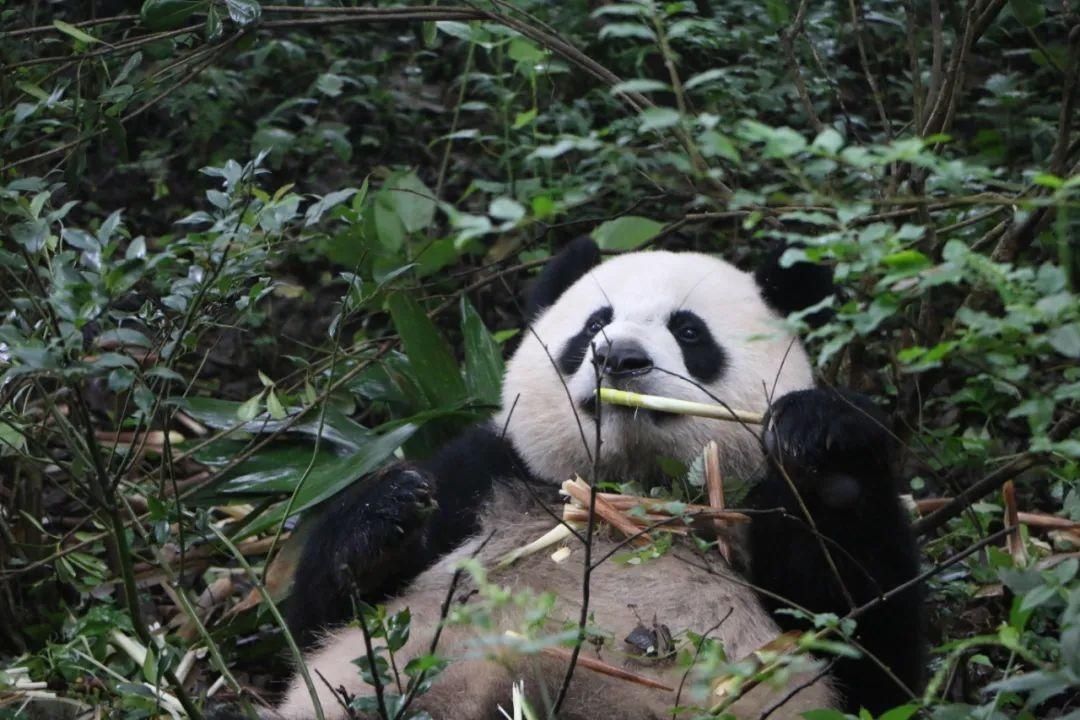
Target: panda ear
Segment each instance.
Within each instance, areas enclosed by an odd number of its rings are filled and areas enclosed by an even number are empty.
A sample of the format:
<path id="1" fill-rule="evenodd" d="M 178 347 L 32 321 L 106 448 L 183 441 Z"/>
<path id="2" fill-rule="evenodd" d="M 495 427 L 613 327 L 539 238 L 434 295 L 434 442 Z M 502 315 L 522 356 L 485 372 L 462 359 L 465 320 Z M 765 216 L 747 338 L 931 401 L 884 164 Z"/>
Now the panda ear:
<path id="1" fill-rule="evenodd" d="M 785 267 L 781 266 L 781 257 L 790 246 L 780 242 L 770 252 L 755 272 L 755 278 L 765 301 L 775 310 L 784 315 L 810 307 L 835 293 L 832 270 L 825 266 L 810 262 L 800 261 Z M 831 312 L 827 309 L 813 313 L 805 319 L 813 327 L 817 327 L 829 319 Z"/>
<path id="2" fill-rule="evenodd" d="M 599 248 L 589 236 L 583 236 L 574 240 L 547 262 L 542 272 L 533 284 L 528 295 L 526 305 L 526 320 L 531 323 L 543 309 L 554 304 L 563 293 L 575 282 L 598 264 L 601 258 Z"/>

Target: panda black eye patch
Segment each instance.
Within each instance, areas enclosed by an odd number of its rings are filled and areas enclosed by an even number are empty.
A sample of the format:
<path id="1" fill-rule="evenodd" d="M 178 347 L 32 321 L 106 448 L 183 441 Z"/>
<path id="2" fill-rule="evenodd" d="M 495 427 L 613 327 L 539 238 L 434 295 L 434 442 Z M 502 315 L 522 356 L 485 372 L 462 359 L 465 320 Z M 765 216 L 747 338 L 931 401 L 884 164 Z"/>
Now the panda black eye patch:
<path id="1" fill-rule="evenodd" d="M 682 352 L 685 366 L 689 372 L 697 381 L 705 383 L 712 382 L 718 378 L 726 365 L 726 354 L 716 342 L 701 317 L 689 310 L 679 310 L 672 314 L 668 320 L 667 327 L 678 343 Z"/>
<path id="2" fill-rule="evenodd" d="M 613 320 L 613 310 L 609 305 L 595 311 L 588 317 L 580 331 L 570 339 L 559 354 L 557 362 L 560 371 L 565 375 L 570 375 L 577 371 L 584 361 L 588 347 L 594 336 Z"/>

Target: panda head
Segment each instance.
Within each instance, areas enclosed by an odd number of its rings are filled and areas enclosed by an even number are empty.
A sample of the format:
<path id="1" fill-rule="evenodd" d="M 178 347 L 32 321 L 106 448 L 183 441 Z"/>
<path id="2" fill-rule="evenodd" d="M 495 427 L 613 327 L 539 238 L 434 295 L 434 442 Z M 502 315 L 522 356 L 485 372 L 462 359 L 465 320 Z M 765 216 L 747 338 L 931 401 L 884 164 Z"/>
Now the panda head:
<path id="1" fill-rule="evenodd" d="M 832 290 L 827 271 L 814 267 L 780 268 L 778 252 L 753 276 L 715 257 L 701 254 L 654 251 L 628 253 L 599 264 L 599 252 L 591 240 L 581 239 L 552 259 L 535 285 L 528 307 L 533 321 L 508 364 L 503 384 L 502 409 L 496 419 L 534 475 L 554 483 L 591 471 L 597 431 L 596 385 L 701 402 L 720 400 L 732 408 L 764 412 L 770 398 L 813 385 L 811 367 L 803 347 L 780 325 L 781 313 L 811 305 Z M 761 445 L 755 433 L 736 423 L 604 405 L 599 412 L 601 478 L 652 485 L 658 480 L 656 460 L 663 457 L 689 463 L 709 440 L 717 440 L 725 473 L 751 473 L 761 461 Z"/>

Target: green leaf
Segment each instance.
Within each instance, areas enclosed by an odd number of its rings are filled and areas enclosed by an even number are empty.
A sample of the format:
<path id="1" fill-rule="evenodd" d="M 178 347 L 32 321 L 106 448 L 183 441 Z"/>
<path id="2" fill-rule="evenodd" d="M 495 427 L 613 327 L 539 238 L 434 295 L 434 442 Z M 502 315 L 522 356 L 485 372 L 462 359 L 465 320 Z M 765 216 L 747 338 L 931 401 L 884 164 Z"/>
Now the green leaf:
<path id="1" fill-rule="evenodd" d="M 410 633 L 411 615 L 408 607 L 390 616 L 387 620 L 386 634 L 388 650 L 392 653 L 399 651 L 405 644 L 408 640 Z"/>
<path id="2" fill-rule="evenodd" d="M 677 110 L 671 108 L 657 107 L 652 107 L 642 111 L 639 116 L 640 123 L 639 128 L 642 132 L 653 130 L 658 130 L 667 128 L 678 124 L 680 120 L 680 116 Z"/>
<path id="3" fill-rule="evenodd" d="M 258 20 L 261 14 L 261 7 L 257 0 L 226 0 L 226 5 L 231 19 L 239 25 L 244 26 L 248 25 Z"/>
<path id="4" fill-rule="evenodd" d="M 739 163 L 741 158 L 736 148 L 728 136 L 713 130 L 703 132 L 699 139 L 699 145 L 703 154 L 707 157 L 721 157 L 733 163 Z"/>
<path id="5" fill-rule="evenodd" d="M 346 79 L 339 75 L 330 73 L 323 73 L 318 78 L 315 85 L 318 90 L 323 94 L 329 97 L 336 97 L 342 94 Z"/>
<path id="6" fill-rule="evenodd" d="M 823 709 L 811 710 L 806 712 L 801 715 L 805 720 L 847 720 L 847 716 L 839 710 Z"/>
<path id="7" fill-rule="evenodd" d="M 252 421 L 258 413 L 261 406 L 261 401 L 263 393 L 260 392 L 243 403 L 236 409 L 236 417 L 243 421 Z"/>
<path id="8" fill-rule="evenodd" d="M 690 90 L 701 85 L 705 85 L 723 79 L 728 76 L 728 70 L 725 68 L 714 68 L 697 74 L 689 78 L 684 84 L 685 90 Z"/>
<path id="9" fill-rule="evenodd" d="M 1045 17 L 1045 0 L 1009 0 L 1010 7 L 1014 16 L 1024 25 L 1030 28 L 1035 26 L 1042 22 Z"/>
<path id="10" fill-rule="evenodd" d="M 53 25 L 60 31 L 82 42 L 89 44 L 93 44 L 101 42 L 100 40 L 91 35 L 68 23 L 58 20 L 54 20 Z"/>
<path id="11" fill-rule="evenodd" d="M 635 216 L 624 216 L 603 223 L 592 231 L 592 237 L 603 250 L 635 250 L 658 235 L 663 228 L 663 224 L 645 217 Z"/>
<path id="12" fill-rule="evenodd" d="M 435 218 L 436 202 L 433 193 L 413 172 L 393 176 L 386 184 L 387 195 L 392 206 L 407 232 L 412 233 L 429 227 Z"/>
<path id="13" fill-rule="evenodd" d="M 636 93 L 659 92 L 670 91 L 670 85 L 653 79 L 641 78 L 637 78 L 617 83 L 612 86 L 610 92 L 614 94 L 621 93 Z"/>
<path id="14" fill-rule="evenodd" d="M 410 423 L 396 428 L 372 440 L 355 453 L 345 458 L 332 458 L 315 464 L 304 479 L 303 474 L 308 464 L 293 466 L 290 473 L 279 473 L 275 481 L 289 485 L 290 490 L 303 478 L 303 485 L 295 496 L 290 516 L 300 513 L 328 499 L 356 482 L 374 482 L 379 478 L 370 474 L 391 457 L 396 450 L 417 431 L 418 426 Z M 245 537 L 262 532 L 278 524 L 284 519 L 285 507 L 283 503 L 273 510 L 260 517 L 243 530 L 240 536 Z M 306 457 L 310 461 L 312 451 L 306 448 Z"/>
<path id="15" fill-rule="evenodd" d="M 357 423 L 331 404 L 324 407 L 313 407 L 308 410 L 304 418 L 289 427 L 290 432 L 314 436 L 319 433 L 321 420 L 322 438 L 349 451 L 355 451 L 370 441 L 373 435 L 372 431 Z M 189 397 L 171 399 L 172 402 L 200 422 L 214 429 L 222 430 L 232 428 L 237 425 L 239 403 L 211 398 Z M 240 426 L 241 431 L 252 433 L 275 433 L 284 426 L 284 421 L 254 419 Z"/>
<path id="16" fill-rule="evenodd" d="M 391 315 L 411 366 L 430 405 L 449 404 L 460 400 L 466 396 L 467 390 L 450 347 L 415 299 L 402 293 L 395 293 L 387 300 Z"/>
<path id="17" fill-rule="evenodd" d="M 22 451 L 25 446 L 26 440 L 24 433 L 17 426 L 5 422 L 0 422 L 0 456 L 15 452 Z"/>
<path id="18" fill-rule="evenodd" d="M 375 199 L 373 212 L 371 218 L 374 225 L 374 231 L 382 248 L 390 254 L 395 253 L 403 247 L 405 238 L 405 230 L 401 220 L 394 208 L 390 199 L 385 192 L 380 192 Z"/>
<path id="19" fill-rule="evenodd" d="M 510 223 L 515 223 L 525 217 L 526 211 L 524 207 L 514 199 L 506 197 L 500 197 L 492 201 L 488 210 L 488 214 L 497 219 Z"/>
<path id="20" fill-rule="evenodd" d="M 1048 341 L 1053 348 L 1062 354 L 1074 358 L 1080 358 L 1080 323 L 1074 322 L 1050 330 L 1046 335 Z"/>
<path id="21" fill-rule="evenodd" d="M 351 197 L 359 192 L 357 188 L 347 188 L 329 193 L 308 207 L 305 213 L 305 219 L 304 226 L 308 227 L 319 222 L 324 214 L 332 208 L 349 200 Z"/>
<path id="22" fill-rule="evenodd" d="M 767 15 L 774 25 L 784 25 L 788 23 L 790 19 L 790 10 L 787 0 L 766 0 L 765 4 Z"/>
<path id="23" fill-rule="evenodd" d="M 256 152 L 268 151 L 273 154 L 275 158 L 280 158 L 296 142 L 296 135 L 288 130 L 270 126 L 259 127 L 254 134 L 251 141 L 252 150 Z"/>
<path id="24" fill-rule="evenodd" d="M 286 411 L 275 391 L 271 389 L 267 396 L 267 409 L 271 417 L 276 420 L 284 419 L 287 415 Z"/>
<path id="25" fill-rule="evenodd" d="M 900 706 L 892 709 L 880 715 L 878 720 L 907 720 L 913 716 L 918 710 L 918 706 L 910 704 Z"/>
<path id="26" fill-rule="evenodd" d="M 498 345 L 488 331 L 479 315 L 467 298 L 463 295 L 460 302 L 461 323 L 465 354 L 465 382 L 471 396 L 488 404 L 498 405 L 500 400 L 501 383 L 504 367 L 501 353 Z"/>
<path id="27" fill-rule="evenodd" d="M 1044 604 L 1058 595 L 1057 587 L 1043 584 L 1034 588 L 1024 596 L 1020 606 L 1021 612 L 1029 611 Z"/>
<path id="28" fill-rule="evenodd" d="M 145 0 L 140 11 L 141 22 L 149 29 L 155 31 L 169 30 L 180 27 L 194 14 L 208 7 L 210 0 Z"/>
<path id="29" fill-rule="evenodd" d="M 532 123 L 536 118 L 539 111 L 535 108 L 522 112 L 517 113 L 512 128 L 515 129 L 519 129 Z"/>
<path id="30" fill-rule="evenodd" d="M 619 22 L 604 25 L 599 32 L 599 39 L 616 38 L 616 39 L 627 38 L 633 38 L 645 40 L 651 42 L 656 42 L 656 38 L 654 32 L 649 28 L 643 25 L 635 23 Z"/>
<path id="31" fill-rule="evenodd" d="M 812 147 L 821 151 L 827 154 L 835 154 L 842 148 L 844 141 L 843 137 L 839 132 L 832 128 L 825 128 L 818 135 L 812 143 Z"/>
<path id="32" fill-rule="evenodd" d="M 211 6 L 208 10 L 204 31 L 205 37 L 207 41 L 215 41 L 222 35 L 223 27 L 220 14 L 216 7 Z"/>

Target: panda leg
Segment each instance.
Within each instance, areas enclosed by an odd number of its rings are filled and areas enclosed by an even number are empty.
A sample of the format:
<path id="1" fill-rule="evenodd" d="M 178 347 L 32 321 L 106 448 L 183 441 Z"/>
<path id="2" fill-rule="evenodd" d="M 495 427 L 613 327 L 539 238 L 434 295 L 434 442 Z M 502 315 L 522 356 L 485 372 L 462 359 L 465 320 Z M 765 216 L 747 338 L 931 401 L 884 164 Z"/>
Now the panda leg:
<path id="1" fill-rule="evenodd" d="M 755 516 L 750 531 L 750 575 L 768 609 L 799 606 L 813 613 L 834 613 L 841 618 L 918 575 L 918 550 L 898 493 L 890 461 L 891 442 L 880 412 L 861 396 L 821 388 L 790 393 L 774 403 L 764 439 L 771 458 L 765 478 L 754 488 L 749 501 L 756 509 L 780 511 Z M 908 691 L 919 692 L 923 679 L 925 646 L 924 635 L 923 587 L 916 585 L 859 614 L 854 639 L 874 658 L 838 659 L 833 674 L 850 710 L 862 706 L 876 713 L 911 699 Z M 808 623 L 784 612 L 775 618 L 784 629 L 806 628 Z M 877 661 L 888 667 L 892 675 L 883 671 Z M 814 529 L 806 519 L 808 510 Z"/>

